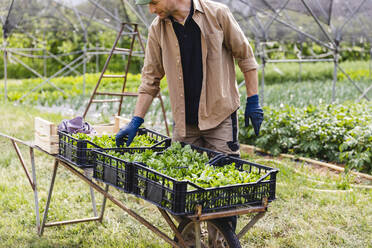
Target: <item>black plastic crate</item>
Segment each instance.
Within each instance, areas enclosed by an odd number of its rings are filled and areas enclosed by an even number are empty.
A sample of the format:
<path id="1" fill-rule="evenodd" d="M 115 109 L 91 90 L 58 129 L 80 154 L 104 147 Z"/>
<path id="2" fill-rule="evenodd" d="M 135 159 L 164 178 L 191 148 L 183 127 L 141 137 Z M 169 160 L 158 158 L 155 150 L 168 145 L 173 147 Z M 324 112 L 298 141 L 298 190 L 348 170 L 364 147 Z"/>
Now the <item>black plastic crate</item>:
<path id="1" fill-rule="evenodd" d="M 211 160 L 207 163 L 210 163 L 216 159 L 222 156 L 225 156 L 225 154 L 205 148 L 200 147 L 190 144 L 184 142 L 180 142 L 181 146 L 183 147 L 187 145 L 188 145 L 194 150 L 200 153 L 206 153 L 208 157 Z"/>
<path id="2" fill-rule="evenodd" d="M 167 136 L 161 134 L 153 130 L 145 128 L 139 128 L 137 132 L 137 136 L 140 135 L 146 135 L 156 142 L 156 144 L 151 147 L 169 147 L 171 143 L 171 138 Z M 124 139 L 125 141 L 125 138 Z"/>
<path id="3" fill-rule="evenodd" d="M 108 154 L 109 151 L 114 151 L 120 153 L 140 153 L 150 149 L 160 154 L 169 146 L 166 143 L 164 147 L 138 148 L 117 148 L 97 149 L 90 151 L 94 166 L 94 170 L 93 177 L 102 182 L 106 183 L 126 192 L 133 193 L 141 197 L 142 194 L 146 194 L 145 199 L 147 197 L 155 202 L 158 197 L 157 192 L 159 192 L 157 182 L 155 184 L 156 178 L 148 174 L 145 176 L 149 179 L 146 183 L 146 193 L 140 192 L 145 187 L 141 187 L 141 181 L 135 176 L 139 173 L 137 167 L 132 163 Z M 223 154 L 206 149 L 194 146 L 191 145 L 192 149 L 200 153 L 206 152 L 211 161 L 221 156 Z M 165 179 L 170 180 L 170 183 L 183 186 L 185 182 L 179 183 L 169 177 L 159 174 L 159 175 Z M 183 147 L 188 144 L 181 143 Z M 162 203 L 168 205 L 171 203 Z M 146 165 L 142 166 L 147 169 Z M 156 172 L 150 169 L 149 170 L 156 173 Z"/>
<path id="4" fill-rule="evenodd" d="M 143 152 L 146 150 L 151 150 L 157 152 L 161 152 L 167 148 L 163 147 L 154 147 L 152 148 L 117 148 L 99 149 L 90 151 L 93 162 L 93 178 L 122 190 L 127 193 L 132 192 L 133 180 L 133 163 L 124 160 L 114 156 L 107 154 L 108 151 L 113 151 L 121 153 L 136 153 Z"/>
<path id="5" fill-rule="evenodd" d="M 94 161 L 91 157 L 90 151 L 94 149 L 106 149 L 103 147 L 101 147 L 88 140 L 80 140 L 75 138 L 68 133 L 59 131 L 59 156 L 76 166 L 82 168 L 92 168 Z M 171 139 L 164 135 L 158 133 L 152 130 L 144 128 L 140 128 L 137 133 L 137 135 L 147 135 L 156 142 L 153 146 L 147 148 L 162 147 L 167 147 L 171 144 Z M 92 146 L 91 148 L 88 148 L 88 144 Z M 120 148 L 110 148 L 113 149 L 122 149 Z"/>
<path id="6" fill-rule="evenodd" d="M 250 183 L 213 188 L 204 189 L 188 181 L 178 181 L 150 168 L 145 165 L 134 162 L 134 178 L 133 193 L 138 196 L 176 215 L 190 214 L 195 213 L 196 205 L 201 205 L 203 213 L 235 208 L 247 205 L 256 205 L 262 203 L 263 198 L 267 198 L 270 202 L 275 199 L 276 175 L 279 170 L 246 161 L 238 158 L 225 156 L 219 156 L 212 160 L 211 164 L 215 166 L 222 166 L 235 162 L 237 169 L 263 174 L 261 178 L 255 182 Z"/>
<path id="7" fill-rule="evenodd" d="M 92 158 L 89 151 L 95 148 L 101 148 L 88 140 L 80 140 L 76 138 L 65 132 L 58 131 L 59 137 L 59 156 L 70 163 L 78 167 L 82 168 L 86 168 L 93 167 Z M 89 143 L 93 148 L 87 148 Z"/>

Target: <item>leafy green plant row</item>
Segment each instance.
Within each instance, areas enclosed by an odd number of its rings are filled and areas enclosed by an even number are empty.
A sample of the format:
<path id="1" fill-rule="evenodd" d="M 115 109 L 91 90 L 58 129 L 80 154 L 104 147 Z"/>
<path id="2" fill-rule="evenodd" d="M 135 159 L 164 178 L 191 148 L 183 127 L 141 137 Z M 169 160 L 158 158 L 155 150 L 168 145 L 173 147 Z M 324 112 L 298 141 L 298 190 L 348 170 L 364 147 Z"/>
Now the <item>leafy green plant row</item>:
<path id="1" fill-rule="evenodd" d="M 27 97 L 22 99 L 22 102 L 35 104 L 48 105 L 54 105 L 58 100 L 77 97 L 83 95 L 83 76 L 73 77 L 72 75 L 67 77 L 58 77 L 51 80 L 53 84 L 64 92 L 58 90 L 50 84 L 45 84 L 36 90 L 31 92 L 34 88 L 38 87 L 44 80 L 40 79 L 25 79 L 19 82 L 8 84 L 7 90 L 8 92 L 8 99 L 11 101 L 16 101 L 22 98 L 26 93 L 30 93 Z M 101 82 L 99 91 L 108 92 L 121 92 L 123 85 L 123 79 L 117 78 L 104 78 Z M 141 74 L 134 74 L 128 73 L 125 91 L 136 92 L 141 82 L 140 78 Z M 98 72 L 93 74 L 86 74 L 85 81 L 85 91 L 87 95 L 90 95 L 97 83 L 100 75 Z M 107 72 L 107 74 L 116 74 L 112 72 Z M 164 88 L 165 79 L 162 82 Z M 5 86 L 0 85 L 0 89 Z"/>
<path id="2" fill-rule="evenodd" d="M 267 63 L 265 67 L 265 83 L 267 85 L 291 82 L 310 81 L 320 81 L 333 80 L 333 76 L 334 66 L 333 62 L 319 62 L 315 63 Z M 369 65 L 367 61 L 345 61 L 340 64 L 341 67 L 354 81 L 367 80 L 371 79 L 371 73 L 369 69 Z M 240 82 L 244 80 L 244 76 L 240 71 L 238 67 L 236 67 L 237 77 L 237 81 Z M 338 70 L 337 77 L 338 81 L 348 80 L 344 74 Z M 260 69 L 258 72 L 260 79 L 263 72 Z M 257 63 L 261 63 L 259 59 Z"/>
<path id="3" fill-rule="evenodd" d="M 63 93 L 49 84 L 45 84 L 33 92 L 29 92 L 44 81 L 41 79 L 26 79 L 13 82 L 9 82 L 7 87 L 8 97 L 9 101 L 17 101 L 28 92 L 29 94 L 27 97 L 22 99 L 22 102 L 27 103 L 45 105 L 52 105 L 67 99 L 73 99 L 83 95 L 83 76 L 75 77 L 71 76 L 65 77 L 58 77 L 51 80 L 52 83 L 65 92 Z M 322 63 L 302 64 L 301 73 L 301 78 L 299 75 L 300 68 L 298 64 L 292 63 L 285 64 L 267 64 L 265 71 L 265 84 L 269 85 L 273 84 L 277 85 L 282 84 L 286 84 L 290 82 L 305 81 L 313 82 L 317 80 L 324 82 L 328 80 L 332 80 L 333 70 L 333 63 Z M 368 62 L 362 61 L 341 63 L 341 65 L 354 81 L 368 81 L 371 77 L 371 73 L 369 70 Z M 103 79 L 100 87 L 100 91 L 113 92 L 120 92 L 123 84 L 123 79 L 115 78 L 111 79 Z M 129 74 L 126 86 L 126 91 L 136 92 L 141 81 L 141 74 Z M 86 74 L 85 89 L 85 94 L 89 96 L 99 79 L 99 73 Z M 162 94 L 167 94 L 166 79 L 163 79 L 161 83 Z M 237 67 L 237 81 L 240 82 L 244 80 L 243 75 Z M 346 81 L 347 77 L 338 71 L 338 81 Z M 3 90 L 4 85 L 0 83 L 0 89 Z M 116 74 L 113 72 L 107 72 L 111 74 Z M 259 72 L 261 78 L 261 70 Z"/>
<path id="4" fill-rule="evenodd" d="M 333 58 L 332 53 L 326 48 L 314 42 L 280 42 L 272 41 L 268 42 L 264 45 L 266 52 L 265 50 L 265 55 L 270 59 L 298 59 L 299 55 L 303 57 L 313 57 L 317 55 L 323 55 L 327 53 L 330 55 L 322 57 L 327 58 Z M 340 44 L 339 56 L 339 61 L 345 61 L 368 60 L 370 56 L 370 46 L 367 42 L 359 44 L 352 44 L 344 42 Z"/>
<path id="5" fill-rule="evenodd" d="M 59 91 L 51 85 L 47 84 L 30 94 L 27 98 L 23 98 L 25 102 L 38 103 L 44 105 L 51 105 L 59 99 L 65 99 L 83 95 L 83 76 L 73 77 L 69 76 L 67 77 L 61 77 L 50 80 L 54 85 L 63 90 L 64 92 Z M 44 80 L 40 79 L 27 79 L 17 84 L 12 84 L 8 86 L 8 98 L 12 101 L 17 101 L 25 94 L 39 85 Z M 112 78 L 110 79 L 103 79 L 100 86 L 100 90 L 111 92 L 118 92 L 122 90 L 123 80 L 118 78 Z M 98 81 L 100 75 L 98 74 L 86 74 L 85 91 L 90 94 Z M 127 81 L 127 90 L 133 90 L 137 88 L 140 80 L 140 75 L 129 74 Z"/>
<path id="6" fill-rule="evenodd" d="M 73 134 L 72 136 L 80 140 L 86 140 L 90 141 L 98 146 L 102 148 L 116 148 L 115 136 L 101 135 L 103 136 L 93 136 L 82 133 L 76 133 L 78 134 Z M 150 137 L 144 134 L 142 135 L 136 135 L 129 147 L 150 147 L 156 144 L 156 141 L 154 140 Z M 87 144 L 87 148 L 96 148 L 91 145 L 92 144 Z M 123 147 L 127 147 L 125 142 L 123 146 Z"/>
<path id="7" fill-rule="evenodd" d="M 177 180 L 187 180 L 196 184 L 204 188 L 217 187 L 229 185 L 253 182 L 257 181 L 260 177 L 260 174 L 254 172 L 250 173 L 244 171 L 240 171 L 235 168 L 235 163 L 223 166 L 215 166 L 207 164 L 209 159 L 206 153 L 201 154 L 194 150 L 188 145 L 182 147 L 180 143 L 176 142 L 164 151 L 165 152 L 159 153 L 155 152 L 150 149 L 140 153 L 136 153 L 132 154 L 128 153 L 121 154 L 114 151 L 110 151 L 109 154 L 130 162 L 140 162 L 161 173 L 169 176 Z"/>
<path id="8" fill-rule="evenodd" d="M 275 155 L 282 153 L 290 153 L 332 162 L 338 162 L 345 163 L 348 169 L 355 169 L 362 172 L 372 173 L 372 102 L 362 102 L 358 103 L 346 102 L 345 104 L 333 105 L 320 105 L 316 106 L 312 105 L 302 108 L 295 108 L 287 105 L 283 107 L 265 107 L 265 119 L 262 125 L 259 137 L 256 137 L 251 127 L 240 129 L 240 142 L 255 145 Z M 243 126 L 243 113 L 240 111 L 240 125 Z"/>

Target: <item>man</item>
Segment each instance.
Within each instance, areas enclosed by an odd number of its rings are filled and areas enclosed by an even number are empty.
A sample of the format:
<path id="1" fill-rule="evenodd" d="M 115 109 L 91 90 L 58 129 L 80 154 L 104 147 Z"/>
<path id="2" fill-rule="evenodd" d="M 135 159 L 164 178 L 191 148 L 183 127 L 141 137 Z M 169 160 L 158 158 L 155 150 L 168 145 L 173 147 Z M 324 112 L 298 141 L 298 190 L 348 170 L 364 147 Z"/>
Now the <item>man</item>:
<path id="1" fill-rule="evenodd" d="M 144 65 L 142 72 L 142 82 L 138 91 L 139 95 L 132 120 L 126 127 L 120 130 L 116 137 L 117 145 L 123 145 L 123 136 L 128 136 L 127 145 L 131 143 L 139 127 L 144 121 L 144 117 L 153 99 L 159 92 L 160 81 L 166 74 L 173 118 L 174 120 L 173 141 L 180 141 L 215 150 L 231 155 L 239 155 L 237 110 L 240 105 L 234 62 L 235 59 L 244 75 L 247 93 L 247 99 L 245 113 L 245 125 L 248 126 L 250 119 L 257 136 L 263 119 L 263 112 L 259 104 L 258 89 L 257 64 L 250 45 L 227 6 L 208 0 L 136 0 L 136 4 L 149 4 L 149 9 L 151 13 L 157 14 L 149 29 Z"/>

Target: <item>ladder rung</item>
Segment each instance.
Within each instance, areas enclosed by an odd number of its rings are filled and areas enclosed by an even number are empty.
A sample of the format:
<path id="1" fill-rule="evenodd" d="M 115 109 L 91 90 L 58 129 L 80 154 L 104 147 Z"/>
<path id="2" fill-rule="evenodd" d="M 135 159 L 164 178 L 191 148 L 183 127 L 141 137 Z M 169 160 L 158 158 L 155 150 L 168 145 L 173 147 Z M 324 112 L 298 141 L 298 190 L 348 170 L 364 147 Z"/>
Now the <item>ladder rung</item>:
<path id="1" fill-rule="evenodd" d="M 121 36 L 128 35 L 138 35 L 138 32 L 122 32 Z"/>
<path id="2" fill-rule="evenodd" d="M 138 96 L 138 93 L 129 92 L 119 93 L 103 92 L 97 92 L 94 94 L 98 95 L 102 95 L 115 96 Z"/>
<path id="3" fill-rule="evenodd" d="M 122 22 L 121 25 L 130 25 L 137 26 L 138 24 L 139 23 L 129 22 Z"/>
<path id="4" fill-rule="evenodd" d="M 101 76 L 104 78 L 124 78 L 127 76 L 123 75 L 109 75 L 105 74 Z"/>
<path id="5" fill-rule="evenodd" d="M 101 100 L 92 100 L 92 103 L 98 103 L 113 102 L 120 102 L 120 99 L 103 99 Z"/>
<path id="6" fill-rule="evenodd" d="M 114 48 L 115 51 L 128 52 L 130 52 L 130 49 L 124 48 L 116 48 L 118 47 Z"/>

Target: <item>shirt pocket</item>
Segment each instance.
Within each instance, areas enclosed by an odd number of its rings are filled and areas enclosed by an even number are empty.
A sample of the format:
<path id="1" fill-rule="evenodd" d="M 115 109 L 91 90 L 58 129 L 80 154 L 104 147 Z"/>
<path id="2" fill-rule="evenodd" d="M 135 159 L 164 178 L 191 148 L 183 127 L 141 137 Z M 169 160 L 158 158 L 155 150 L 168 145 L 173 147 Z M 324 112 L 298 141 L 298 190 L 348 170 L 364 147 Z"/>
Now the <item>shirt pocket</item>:
<path id="1" fill-rule="evenodd" d="M 222 57 L 223 39 L 223 32 L 221 31 L 215 31 L 214 33 L 206 35 L 207 53 L 207 59 L 219 59 Z"/>

